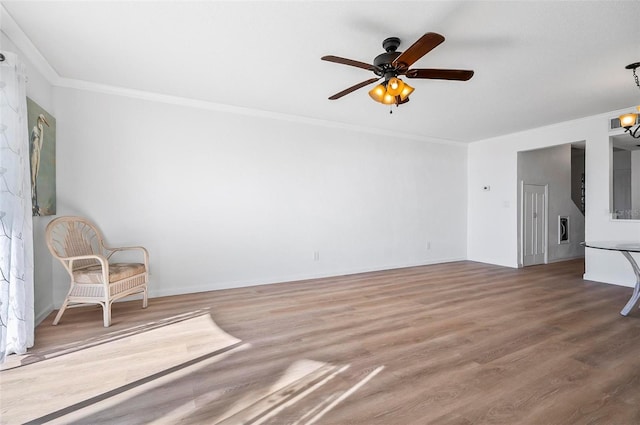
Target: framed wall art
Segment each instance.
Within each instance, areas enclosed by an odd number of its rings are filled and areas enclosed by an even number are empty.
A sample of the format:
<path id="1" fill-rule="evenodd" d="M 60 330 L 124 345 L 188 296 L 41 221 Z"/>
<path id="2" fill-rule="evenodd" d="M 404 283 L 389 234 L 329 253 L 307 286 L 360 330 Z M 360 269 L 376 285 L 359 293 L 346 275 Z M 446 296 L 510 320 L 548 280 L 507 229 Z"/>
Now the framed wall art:
<path id="1" fill-rule="evenodd" d="M 29 148 L 32 208 L 33 216 L 56 215 L 56 121 L 54 117 L 31 99 L 27 97 Z"/>

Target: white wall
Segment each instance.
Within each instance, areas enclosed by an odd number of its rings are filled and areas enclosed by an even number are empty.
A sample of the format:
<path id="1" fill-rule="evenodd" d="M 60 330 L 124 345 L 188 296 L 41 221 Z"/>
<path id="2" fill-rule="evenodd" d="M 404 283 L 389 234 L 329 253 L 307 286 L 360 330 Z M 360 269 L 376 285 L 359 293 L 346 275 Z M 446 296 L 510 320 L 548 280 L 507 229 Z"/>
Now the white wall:
<path id="1" fill-rule="evenodd" d="M 52 277 L 52 258 L 48 251 L 44 237 L 44 229 L 52 217 L 33 217 L 34 252 L 34 298 L 35 322 L 39 323 L 53 308 L 52 298 L 53 288 L 51 283 Z M 4 33 L 0 31 L 0 49 L 16 53 L 27 68 L 27 96 L 55 116 L 56 114 L 53 103 L 53 92 L 50 84 L 27 58 Z M 8 16 L 3 14 L 4 9 L 0 9 L 0 19 L 4 25 Z M 6 26 L 2 25 L 3 31 Z"/>
<path id="2" fill-rule="evenodd" d="M 155 296 L 207 290 L 464 259 L 466 255 L 466 146 L 427 143 L 303 123 L 187 107 L 74 89 L 55 88 L 58 132 L 58 214 L 81 214 L 98 223 L 111 244 L 143 244 L 150 250 L 152 274 L 150 292 Z M 61 267 L 55 267 L 55 304 L 62 300 L 67 283 Z M 314 251 L 319 251 L 319 261 L 314 261 Z"/>
<path id="3" fill-rule="evenodd" d="M 584 247 L 579 244 L 584 240 L 585 217 L 571 198 L 571 174 L 572 170 L 571 151 L 571 144 L 557 146 L 518 153 L 518 164 L 519 172 L 518 181 L 522 181 L 526 184 L 548 185 L 548 261 L 551 262 L 584 256 Z M 559 233 L 558 216 L 569 216 L 569 243 L 558 244 Z M 521 216 L 520 204 L 518 204 L 517 214 Z"/>
<path id="4" fill-rule="evenodd" d="M 468 232 L 468 259 L 514 267 L 518 266 L 517 211 L 518 194 L 517 181 L 517 152 L 586 140 L 586 210 L 585 237 L 587 241 L 608 240 L 640 240 L 640 223 L 631 221 L 612 221 L 609 214 L 610 150 L 608 127 L 608 119 L 618 114 L 614 112 L 476 142 L 470 145 L 468 156 L 469 201 Z M 586 249 L 585 256 L 586 279 L 631 286 L 636 281 L 630 266 L 620 253 Z M 482 192 L 481 185 L 491 185 L 491 192 Z"/>

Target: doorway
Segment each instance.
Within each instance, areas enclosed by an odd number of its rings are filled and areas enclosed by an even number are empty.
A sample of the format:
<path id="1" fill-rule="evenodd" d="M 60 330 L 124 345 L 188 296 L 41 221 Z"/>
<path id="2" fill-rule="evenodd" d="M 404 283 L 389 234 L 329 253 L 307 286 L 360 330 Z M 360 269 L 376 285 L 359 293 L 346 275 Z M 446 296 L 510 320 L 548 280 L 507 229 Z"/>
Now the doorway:
<path id="1" fill-rule="evenodd" d="M 519 267 L 537 264 L 544 264 L 584 257 L 584 247 L 579 243 L 585 240 L 585 155 L 586 151 L 584 142 L 574 143 L 518 152 L 518 203 L 517 222 L 518 242 L 517 246 Z"/>

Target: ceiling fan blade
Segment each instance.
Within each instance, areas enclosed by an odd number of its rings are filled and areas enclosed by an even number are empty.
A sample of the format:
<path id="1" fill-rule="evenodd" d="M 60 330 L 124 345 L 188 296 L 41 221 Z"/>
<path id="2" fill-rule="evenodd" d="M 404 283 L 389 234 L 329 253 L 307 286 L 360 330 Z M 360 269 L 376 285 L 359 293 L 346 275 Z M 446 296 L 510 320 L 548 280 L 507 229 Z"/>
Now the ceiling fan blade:
<path id="1" fill-rule="evenodd" d="M 436 79 L 453 80 L 466 81 L 473 77 L 475 71 L 471 70 L 443 69 L 411 69 L 406 71 L 406 78 L 431 79 Z"/>
<path id="2" fill-rule="evenodd" d="M 348 65 L 364 69 L 373 71 L 377 69 L 377 67 L 373 65 L 358 61 L 331 55 L 327 55 L 329 56 L 324 56 L 320 59 L 322 60 Z"/>
<path id="3" fill-rule="evenodd" d="M 335 100 L 340 98 L 352 92 L 368 85 L 374 82 L 376 82 L 381 78 L 372 78 L 348 88 L 340 92 L 333 95 L 333 96 L 329 97 L 330 100 Z"/>
<path id="4" fill-rule="evenodd" d="M 444 41 L 445 39 L 442 35 L 430 32 L 425 34 L 412 45 L 398 56 L 393 62 L 393 66 L 400 68 L 407 68 Z"/>

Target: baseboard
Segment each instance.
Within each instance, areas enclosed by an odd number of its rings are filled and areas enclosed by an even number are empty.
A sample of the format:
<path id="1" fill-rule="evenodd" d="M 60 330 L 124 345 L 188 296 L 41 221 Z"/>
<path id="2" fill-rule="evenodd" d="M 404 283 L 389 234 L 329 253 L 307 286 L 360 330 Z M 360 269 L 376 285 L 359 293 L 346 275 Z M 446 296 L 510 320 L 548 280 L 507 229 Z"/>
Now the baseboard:
<path id="1" fill-rule="evenodd" d="M 54 304 L 50 304 L 42 311 L 38 313 L 37 312 L 34 319 L 35 323 L 35 326 L 37 326 L 55 309 L 53 305 Z"/>
<path id="2" fill-rule="evenodd" d="M 241 281 L 233 281 L 218 283 L 215 288 L 208 285 L 200 285 L 188 287 L 183 286 L 175 288 L 153 288 L 153 277 L 150 275 L 149 294 L 150 298 L 205 292 L 220 290 L 280 283 L 295 282 L 305 280 L 326 278 L 372 272 L 423 266 L 429 265 L 446 263 L 466 260 L 466 258 L 460 257 L 456 257 L 420 262 L 399 264 L 366 268 L 351 269 L 326 273 L 306 274 L 287 276 L 276 278 L 270 278 Z"/>
<path id="3" fill-rule="evenodd" d="M 583 273 L 583 279 L 586 280 L 615 285 L 619 286 L 630 287 L 634 287 L 636 283 L 629 281 L 631 282 L 622 282 L 618 280 L 613 280 L 608 276 L 603 276 L 596 273 Z"/>
<path id="4" fill-rule="evenodd" d="M 568 261 L 580 259 L 584 259 L 585 257 L 584 255 L 580 255 L 578 256 L 570 257 L 555 259 L 548 261 L 548 264 L 566 261 Z"/>

